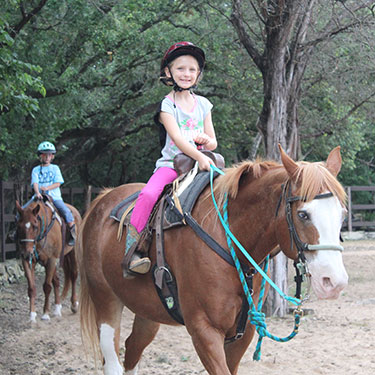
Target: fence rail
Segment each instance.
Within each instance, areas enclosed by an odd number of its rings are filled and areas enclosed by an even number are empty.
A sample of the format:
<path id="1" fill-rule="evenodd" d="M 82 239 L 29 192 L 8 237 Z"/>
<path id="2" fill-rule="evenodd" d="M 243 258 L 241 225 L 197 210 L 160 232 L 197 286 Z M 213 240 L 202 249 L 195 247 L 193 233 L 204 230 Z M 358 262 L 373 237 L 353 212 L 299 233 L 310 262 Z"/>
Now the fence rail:
<path id="1" fill-rule="evenodd" d="M 22 202 L 26 202 L 31 194 L 31 185 L 26 185 L 20 186 L 19 184 L 0 180 L 0 246 L 1 244 L 0 262 L 4 262 L 7 258 L 7 254 L 13 254 L 16 250 L 16 244 L 10 241 L 7 237 L 9 230 L 9 226 L 14 223 L 15 213 L 9 213 L 9 211 L 14 211 L 16 191 L 18 192 L 18 199 Z M 375 221 L 362 220 L 362 216 L 358 216 L 357 211 L 375 211 L 375 186 L 348 186 L 346 189 L 348 196 L 348 218 L 344 226 L 350 232 L 357 228 L 364 229 L 375 228 Z M 77 199 L 83 209 L 79 210 L 83 213 L 94 196 L 103 189 L 89 186 L 88 188 L 73 187 L 61 189 L 65 202 L 69 203 L 76 206 Z M 352 197 L 358 192 L 373 192 L 372 200 L 374 203 L 367 204 L 359 203 L 352 203 L 359 200 Z M 12 195 L 12 199 L 8 198 Z"/>
<path id="2" fill-rule="evenodd" d="M 16 251 L 16 244 L 8 237 L 10 227 L 15 223 L 15 199 L 19 200 L 21 204 L 26 203 L 31 195 L 32 191 L 31 186 L 27 184 L 20 185 L 18 183 L 0 180 L 0 262 L 4 262 L 8 258 L 12 256 Z M 102 189 L 100 188 L 88 186 L 87 188 L 73 187 L 63 188 L 61 189 L 64 201 L 77 207 L 81 212 L 82 215 L 91 201 Z"/>

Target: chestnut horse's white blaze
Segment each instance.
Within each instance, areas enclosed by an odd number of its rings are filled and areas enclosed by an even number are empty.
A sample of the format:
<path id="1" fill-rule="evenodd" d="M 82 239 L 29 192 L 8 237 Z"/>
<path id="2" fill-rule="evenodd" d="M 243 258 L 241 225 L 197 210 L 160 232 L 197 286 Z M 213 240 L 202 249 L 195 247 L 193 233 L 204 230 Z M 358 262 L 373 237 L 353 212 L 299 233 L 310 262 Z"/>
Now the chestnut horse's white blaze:
<path id="1" fill-rule="evenodd" d="M 319 250 L 317 251 L 306 251 L 305 255 L 308 262 L 308 268 L 311 275 L 311 284 L 317 297 L 323 299 L 337 299 L 341 291 L 345 288 L 348 283 L 348 276 L 344 266 L 341 251 L 333 250 Z M 307 212 L 312 223 L 319 233 L 319 244 L 328 244 L 339 245 L 340 231 L 346 210 L 336 197 L 331 197 L 322 199 L 315 199 L 303 205 L 302 210 Z"/>
<path id="2" fill-rule="evenodd" d="M 345 269 L 341 251 L 333 250 L 320 250 L 316 251 L 307 251 L 305 254 L 308 264 L 309 271 L 311 275 L 311 285 L 315 293 L 318 298 L 331 299 L 338 298 L 341 291 L 345 288 L 348 283 L 348 275 Z M 346 210 L 336 197 L 331 197 L 322 199 L 315 199 L 303 205 L 301 209 L 308 213 L 312 223 L 319 233 L 319 244 L 327 244 L 339 245 L 340 231 Z"/>
<path id="3" fill-rule="evenodd" d="M 104 323 L 100 327 L 100 346 L 104 360 L 104 365 L 103 369 L 105 375 L 123 375 L 123 367 L 120 363 L 115 349 L 115 329 L 109 325 Z"/>

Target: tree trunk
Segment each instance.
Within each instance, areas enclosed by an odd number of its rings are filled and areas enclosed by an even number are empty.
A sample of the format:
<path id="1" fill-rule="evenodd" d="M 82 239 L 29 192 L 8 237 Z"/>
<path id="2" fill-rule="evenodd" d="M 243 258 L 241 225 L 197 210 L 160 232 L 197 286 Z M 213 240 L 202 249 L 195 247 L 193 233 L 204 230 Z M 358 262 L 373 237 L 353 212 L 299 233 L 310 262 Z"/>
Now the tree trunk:
<path id="1" fill-rule="evenodd" d="M 274 257 L 270 263 L 270 277 L 281 290 L 286 294 L 287 294 L 288 285 L 287 280 L 288 268 L 288 264 L 287 257 L 281 252 L 275 257 Z M 281 317 L 285 316 L 287 308 L 287 301 L 283 298 L 272 288 L 270 287 L 268 295 L 263 308 L 263 312 L 268 316 L 277 316 Z"/>
<path id="2" fill-rule="evenodd" d="M 265 26 L 263 31 L 265 38 L 263 53 L 259 52 L 256 44 L 247 32 L 247 24 L 244 19 L 241 7 L 242 0 L 232 0 L 232 12 L 231 21 L 236 30 L 240 40 L 249 55 L 262 73 L 264 98 L 262 110 L 259 116 L 257 126 L 262 136 L 266 159 L 280 160 L 278 145 L 279 143 L 293 159 L 297 161 L 299 152 L 298 115 L 298 107 L 300 100 L 302 79 L 308 61 L 312 51 L 312 47 L 303 47 L 315 0 L 277 0 L 258 3 L 257 16 Z M 271 277 L 285 294 L 287 294 L 287 259 L 283 254 L 279 254 L 271 263 Z M 264 308 L 268 315 L 285 316 L 287 304 L 271 287 Z"/>

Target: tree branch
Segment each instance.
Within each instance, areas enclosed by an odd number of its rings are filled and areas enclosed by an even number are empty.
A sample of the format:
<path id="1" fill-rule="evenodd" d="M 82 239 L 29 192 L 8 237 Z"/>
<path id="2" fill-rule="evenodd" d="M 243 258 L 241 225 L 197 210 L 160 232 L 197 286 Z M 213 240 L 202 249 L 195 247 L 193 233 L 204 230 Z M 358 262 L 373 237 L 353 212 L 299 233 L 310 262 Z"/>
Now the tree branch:
<path id="1" fill-rule="evenodd" d="M 9 35 L 13 38 L 15 38 L 21 30 L 31 19 L 33 17 L 38 13 L 40 12 L 47 2 L 49 0 L 40 0 L 39 4 L 30 12 L 26 13 L 23 7 L 23 5 L 21 2 L 20 9 L 22 16 L 22 18 L 20 22 L 16 25 L 12 27 L 11 26 L 9 32 L 8 30 Z"/>
<path id="2" fill-rule="evenodd" d="M 256 48 L 250 36 L 246 31 L 244 25 L 243 17 L 241 9 L 241 0 L 232 0 L 232 15 L 231 13 L 230 21 L 233 25 L 238 35 L 241 42 L 254 62 L 261 72 L 265 71 L 264 70 L 264 65 L 262 57 Z"/>

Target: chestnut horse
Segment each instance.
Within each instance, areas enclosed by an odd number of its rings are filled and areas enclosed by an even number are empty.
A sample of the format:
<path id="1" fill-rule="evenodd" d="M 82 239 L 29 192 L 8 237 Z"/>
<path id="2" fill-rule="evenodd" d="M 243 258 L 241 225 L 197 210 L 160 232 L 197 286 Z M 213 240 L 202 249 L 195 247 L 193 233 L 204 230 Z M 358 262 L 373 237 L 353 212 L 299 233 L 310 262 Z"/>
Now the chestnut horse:
<path id="1" fill-rule="evenodd" d="M 37 262 L 45 268 L 45 280 L 43 285 L 43 289 L 45 297 L 42 320 L 50 320 L 50 304 L 49 299 L 52 288 L 54 289 L 55 305 L 54 316 L 61 316 L 62 305 L 61 300 L 65 298 L 71 286 L 71 311 L 75 314 L 78 310 L 78 299 L 76 291 L 76 282 L 78 275 L 78 267 L 74 247 L 68 245 L 68 237 L 69 229 L 66 230 L 66 237 L 64 240 L 64 251 L 61 255 L 63 245 L 62 230 L 62 220 L 58 215 L 56 210 L 51 203 L 38 200 L 34 200 L 25 208 L 21 207 L 18 201 L 16 201 L 16 206 L 19 216 L 17 223 L 17 239 L 23 266 L 28 285 L 28 293 L 30 305 L 30 321 L 35 323 L 37 314 L 35 308 L 36 291 L 35 278 L 35 267 Z M 59 259 L 62 263 L 64 274 L 64 285 L 61 297 L 59 288 L 60 284 L 56 266 Z M 72 206 L 67 204 L 73 214 L 76 226 L 77 234 L 82 221 L 81 216 L 77 209 Z"/>
<path id="2" fill-rule="evenodd" d="M 323 163 L 294 162 L 280 147 L 282 164 L 270 161 L 243 162 L 225 170 L 225 174 L 214 181 L 215 200 L 223 203 L 223 196 L 227 200 L 229 229 L 259 265 L 277 244 L 289 258 L 296 259 L 302 255 L 306 260 L 314 291 L 320 299 L 337 298 L 349 280 L 343 264 L 339 241 L 341 225 L 345 214 L 345 191 L 336 178 L 341 166 L 340 148 L 336 147 Z M 105 375 L 133 374 L 138 374 L 138 364 L 143 351 L 154 338 L 161 324 L 177 325 L 163 306 L 155 289 L 151 272 L 128 279 L 123 279 L 121 265 L 125 244 L 117 241 L 118 224 L 109 217 L 111 209 L 125 198 L 142 188 L 141 184 L 129 184 L 105 191 L 95 199 L 84 219 L 78 241 L 77 253 L 79 260 L 81 279 L 80 309 L 83 340 L 89 342 L 103 358 Z M 237 269 L 221 258 L 202 241 L 189 226 L 170 229 L 164 232 L 165 258 L 177 283 L 179 301 L 185 325 L 203 365 L 210 375 L 237 374 L 240 360 L 252 340 L 255 330 L 249 321 L 242 339 L 227 343 L 225 339 L 235 336 L 244 295 Z M 215 210 L 209 186 L 200 195 L 191 215 L 222 247 L 226 247 L 226 235 Z M 119 360 L 119 348 L 121 313 L 125 305 L 135 314 L 132 331 L 125 343 L 124 369 Z M 258 272 L 253 281 L 254 301 L 260 292 L 261 276 Z M 155 237 L 149 255 L 154 265 L 156 260 Z M 248 262 L 236 246 L 236 254 L 242 263 Z M 302 243 L 302 250 L 297 248 L 296 242 Z M 291 191 L 289 197 L 282 194 L 287 190 Z M 295 232 L 293 236 L 288 230 L 292 226 Z"/>

